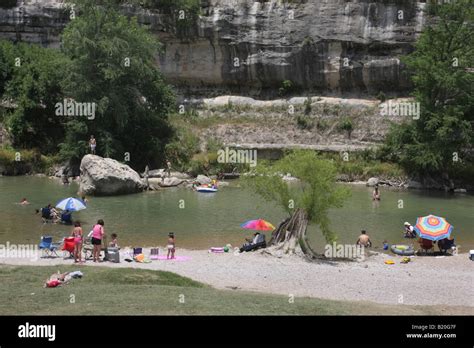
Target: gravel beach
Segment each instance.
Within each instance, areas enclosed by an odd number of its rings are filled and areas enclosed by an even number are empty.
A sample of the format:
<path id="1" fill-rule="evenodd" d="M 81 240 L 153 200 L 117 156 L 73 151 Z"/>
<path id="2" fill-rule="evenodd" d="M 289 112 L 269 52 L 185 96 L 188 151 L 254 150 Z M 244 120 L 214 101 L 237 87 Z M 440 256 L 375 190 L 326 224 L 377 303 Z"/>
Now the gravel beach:
<path id="1" fill-rule="evenodd" d="M 186 256 L 185 260 L 158 260 L 148 263 L 124 262 L 126 249 L 121 252 L 121 263 L 102 262 L 98 264 L 88 260 L 84 265 L 108 267 L 125 267 L 169 271 L 210 285 L 216 288 L 251 291 L 337 300 L 356 301 L 366 301 L 384 304 L 427 305 L 445 305 L 469 307 L 474 315 L 474 262 L 470 261 L 467 254 L 437 257 L 429 256 L 416 256 L 407 264 L 400 263 L 402 257 L 380 253 L 372 255 L 362 262 L 310 262 L 295 256 L 285 256 L 278 258 L 261 252 L 243 253 L 210 253 L 206 250 L 191 250 L 177 249 L 177 256 Z M 59 258 L 41 258 L 35 261 L 27 259 L 2 258 L 0 263 L 12 265 L 27 265 L 44 266 L 73 264 L 72 259 Z M 391 259 L 396 262 L 392 265 L 384 264 L 384 259 Z M 149 255 L 149 250 L 145 249 L 145 255 Z M 83 265 L 77 265 L 79 270 Z"/>

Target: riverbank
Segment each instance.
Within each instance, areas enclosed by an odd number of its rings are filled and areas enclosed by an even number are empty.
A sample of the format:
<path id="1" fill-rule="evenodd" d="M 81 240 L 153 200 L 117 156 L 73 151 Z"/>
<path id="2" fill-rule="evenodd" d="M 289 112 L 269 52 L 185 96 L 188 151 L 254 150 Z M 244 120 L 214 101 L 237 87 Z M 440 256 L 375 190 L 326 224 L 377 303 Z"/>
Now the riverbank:
<path id="1" fill-rule="evenodd" d="M 236 254 L 232 253 L 214 254 L 204 250 L 195 250 L 177 249 L 177 256 L 187 256 L 186 260 L 160 260 L 145 264 L 124 262 L 125 250 L 121 256 L 122 262 L 118 264 L 106 262 L 97 264 L 87 261 L 86 266 L 167 271 L 204 283 L 221 290 L 228 289 L 291 296 L 355 302 L 359 303 L 366 302 L 389 305 L 439 306 L 444 309 L 439 314 L 459 313 L 474 314 L 474 302 L 472 298 L 472 286 L 474 279 L 472 268 L 474 264 L 468 258 L 467 253 L 456 256 L 436 257 L 425 256 L 414 257 L 409 264 L 400 264 L 401 257 L 383 254 L 376 254 L 361 262 L 317 262 L 313 263 L 297 257 L 286 257 L 278 258 L 259 252 Z M 2 264 L 18 266 L 63 266 L 73 264 L 71 259 L 56 258 L 42 259 L 34 261 L 27 259 L 1 259 Z M 387 257 L 396 261 L 394 265 L 383 264 Z M 145 254 L 149 255 L 149 250 L 145 250 Z M 75 265 L 80 269 L 84 265 Z"/>
<path id="2" fill-rule="evenodd" d="M 51 289 L 41 288 L 44 278 L 57 271 L 57 267 L 11 266 L 0 266 L 0 276 L 3 280 L 0 284 L 0 312 L 4 315 L 159 315 L 336 315 L 417 315 L 466 314 L 466 310 L 459 307 L 433 306 L 382 305 L 366 302 L 335 301 L 298 297 L 290 302 L 288 296 L 265 294 L 245 291 L 219 290 L 169 272 L 135 269 L 118 269 L 107 267 L 81 267 L 84 278 L 74 280 L 68 284 L 58 288 Z M 76 266 L 61 266 L 61 272 L 78 270 Z"/>

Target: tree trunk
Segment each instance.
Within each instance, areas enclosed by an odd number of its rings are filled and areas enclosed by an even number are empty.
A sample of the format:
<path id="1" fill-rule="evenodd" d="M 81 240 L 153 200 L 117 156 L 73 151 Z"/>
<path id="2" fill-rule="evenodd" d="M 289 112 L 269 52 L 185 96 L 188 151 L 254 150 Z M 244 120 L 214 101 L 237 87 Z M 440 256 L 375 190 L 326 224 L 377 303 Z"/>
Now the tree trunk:
<path id="1" fill-rule="evenodd" d="M 296 254 L 300 253 L 311 259 L 317 258 L 318 256 L 311 248 L 308 244 L 306 236 L 306 232 L 308 223 L 308 219 L 306 214 L 303 209 L 298 208 L 290 217 L 283 221 L 273 233 L 271 238 L 268 244 L 270 248 L 278 252 L 288 254 Z"/>

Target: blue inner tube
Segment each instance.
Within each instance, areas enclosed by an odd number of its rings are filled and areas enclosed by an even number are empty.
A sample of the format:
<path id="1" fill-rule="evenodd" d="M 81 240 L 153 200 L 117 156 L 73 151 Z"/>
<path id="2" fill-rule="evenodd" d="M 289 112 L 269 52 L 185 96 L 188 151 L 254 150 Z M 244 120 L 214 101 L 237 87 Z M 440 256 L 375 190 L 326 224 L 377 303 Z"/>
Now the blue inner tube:
<path id="1" fill-rule="evenodd" d="M 409 256 L 414 255 L 415 251 L 413 247 L 412 246 L 404 245 L 392 245 L 390 248 L 392 252 L 398 255 L 407 256 Z"/>

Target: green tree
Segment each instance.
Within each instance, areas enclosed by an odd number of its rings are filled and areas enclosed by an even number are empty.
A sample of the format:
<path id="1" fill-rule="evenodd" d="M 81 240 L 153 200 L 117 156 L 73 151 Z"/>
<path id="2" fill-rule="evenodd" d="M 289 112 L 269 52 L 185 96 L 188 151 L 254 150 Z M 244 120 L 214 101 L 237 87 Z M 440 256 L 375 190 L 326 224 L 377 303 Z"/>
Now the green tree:
<path id="1" fill-rule="evenodd" d="M 308 223 L 313 223 L 319 227 L 327 241 L 331 242 L 336 239 L 336 235 L 330 228 L 330 221 L 328 217 L 328 210 L 335 207 L 341 207 L 350 194 L 349 188 L 336 184 L 336 168 L 331 161 L 319 158 L 314 151 L 297 150 L 289 153 L 283 158 L 273 163 L 267 162 L 259 163 L 251 176 L 244 177 L 244 182 L 258 194 L 267 200 L 275 201 L 290 215 L 273 234 L 269 244 L 278 245 L 287 253 L 295 253 L 295 248 L 298 244 L 304 253 L 311 258 L 316 255 L 307 243 L 306 230 Z M 288 173 L 298 178 L 300 184 L 288 184 L 281 176 Z"/>
<path id="2" fill-rule="evenodd" d="M 472 71 L 474 64 L 474 31 L 473 26 L 474 8 L 472 0 L 460 0 L 442 4 L 433 3 L 428 6 L 431 24 L 425 29 L 416 45 L 415 51 L 403 59 L 413 74 L 415 100 L 420 103 L 420 118 L 393 127 L 381 152 L 383 157 L 401 163 L 409 172 L 420 176 L 441 174 L 452 187 L 451 178 L 461 166 L 465 166 L 473 157 L 469 154 L 473 144 L 474 102 L 474 75 Z"/>
<path id="3" fill-rule="evenodd" d="M 65 71 L 69 63 L 68 59 L 57 50 L 43 48 L 39 46 L 21 43 L 14 45 L 3 41 L 0 45 L 0 73 L 3 78 L 0 83 L 0 92 L 4 92 L 2 98 L 9 100 L 17 107 L 7 115 L 7 126 L 13 138 L 14 145 L 23 148 L 37 148 L 44 153 L 56 153 L 58 142 L 63 138 L 63 127 L 64 119 L 55 115 L 55 104 L 61 102 L 63 97 L 60 85 Z"/>
<path id="4" fill-rule="evenodd" d="M 98 142 L 98 153 L 123 160 L 126 153 L 130 154 L 131 164 L 135 166 L 155 165 L 163 160 L 164 147 L 172 132 L 167 120 L 167 116 L 173 104 L 173 95 L 169 86 L 165 84 L 155 62 L 160 45 L 147 28 L 140 26 L 135 18 L 128 18 L 120 13 L 119 1 L 113 0 L 94 1 L 90 0 L 75 1 L 76 18 L 71 21 L 65 29 L 62 37 L 64 53 L 73 61 L 63 84 L 66 95 L 79 102 L 88 102 L 97 104 L 97 115 L 92 121 L 85 118 L 71 120 L 68 124 L 65 141 L 61 145 L 62 156 L 72 156 L 77 159 L 82 157 L 87 149 L 80 141 L 88 140 L 83 138 L 86 133 L 95 135 Z"/>
<path id="5" fill-rule="evenodd" d="M 15 58 L 17 58 L 17 51 L 16 47 L 12 42 L 4 40 L 0 40 L 0 97 L 4 98 L 3 97 L 7 83 L 12 79 L 13 75 L 15 62 Z"/>

